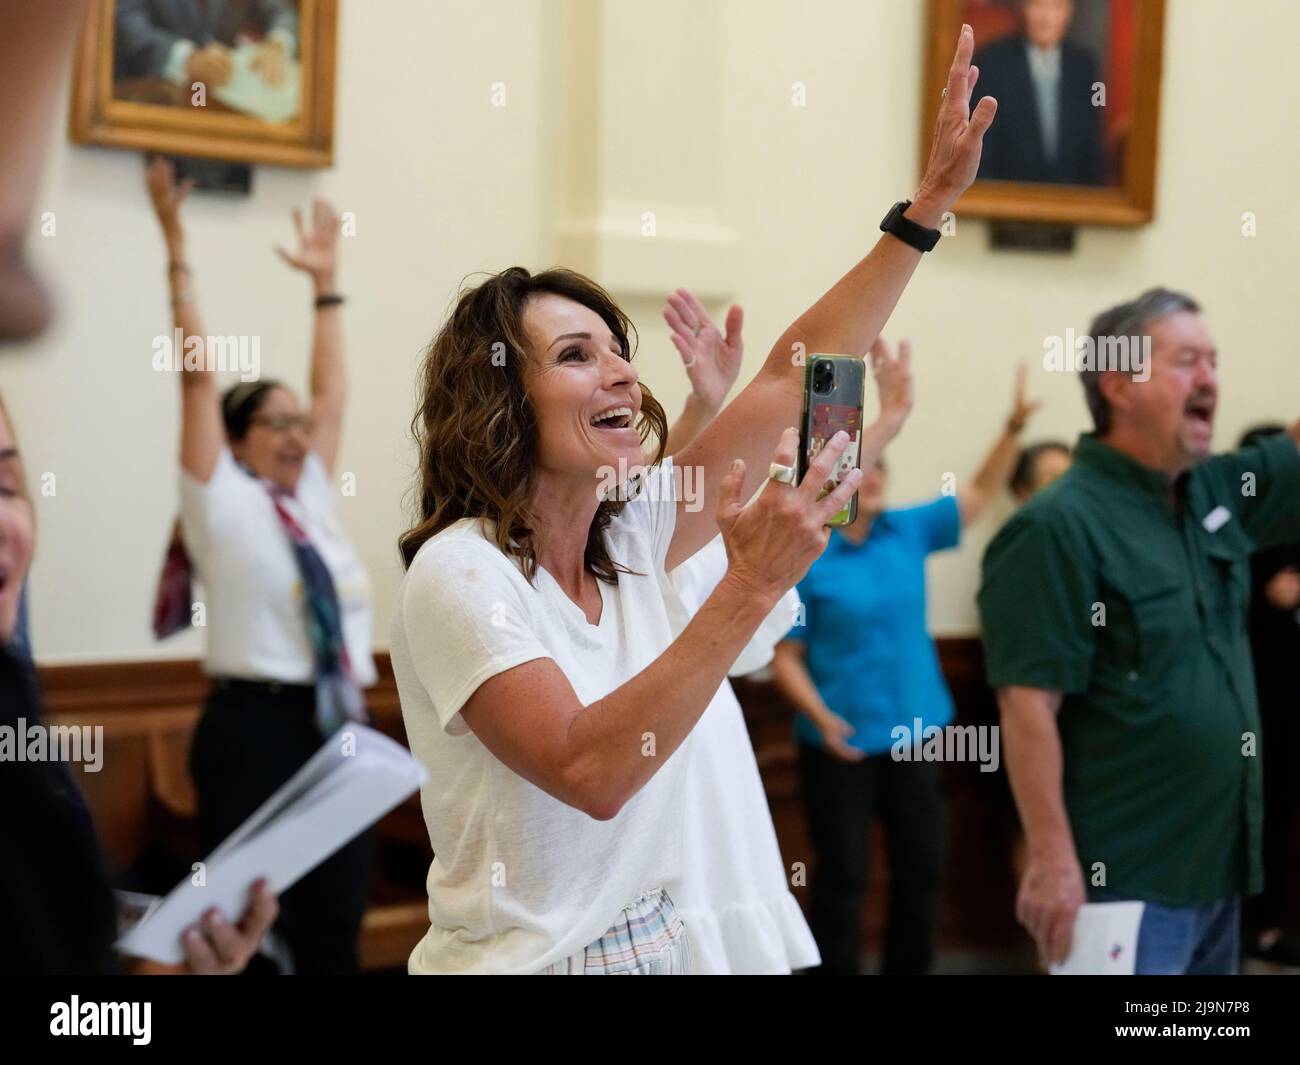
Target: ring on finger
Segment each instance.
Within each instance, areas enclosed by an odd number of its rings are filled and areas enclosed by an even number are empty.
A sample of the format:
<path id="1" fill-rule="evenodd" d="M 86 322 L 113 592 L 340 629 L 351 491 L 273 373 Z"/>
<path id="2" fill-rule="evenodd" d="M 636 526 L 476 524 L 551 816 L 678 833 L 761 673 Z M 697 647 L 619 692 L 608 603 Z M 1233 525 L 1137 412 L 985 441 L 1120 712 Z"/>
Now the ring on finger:
<path id="1" fill-rule="evenodd" d="M 796 474 L 794 467 L 788 465 L 772 462 L 769 468 L 769 479 L 787 484 L 792 484 L 795 482 Z"/>

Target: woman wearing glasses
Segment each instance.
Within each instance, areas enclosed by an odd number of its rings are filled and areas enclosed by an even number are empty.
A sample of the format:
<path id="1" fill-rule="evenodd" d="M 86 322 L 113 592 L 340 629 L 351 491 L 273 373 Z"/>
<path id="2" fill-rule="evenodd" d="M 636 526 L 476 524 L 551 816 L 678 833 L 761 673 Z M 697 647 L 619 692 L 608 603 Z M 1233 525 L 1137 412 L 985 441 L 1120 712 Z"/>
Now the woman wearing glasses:
<path id="1" fill-rule="evenodd" d="M 245 381 L 220 394 L 192 288 L 179 210 L 191 186 L 176 184 L 170 162 L 155 158 L 147 173 L 150 196 L 165 239 L 175 336 L 185 340 L 186 366 L 179 374 L 182 404 L 179 536 L 170 550 L 155 611 L 155 630 L 161 638 L 201 618 L 206 632 L 205 670 L 215 681 L 195 734 L 191 754 L 202 846 L 207 855 L 301 767 L 339 725 L 366 717 L 361 691 L 377 679 L 371 652 L 372 608 L 368 577 L 335 514 L 331 472 L 337 455 L 346 388 L 338 294 L 334 290 L 338 220 L 327 203 L 316 201 L 309 230 L 295 210 L 299 250 L 277 249 L 286 263 L 310 276 L 315 292 L 309 411 L 304 413 L 293 391 L 274 380 Z M 357 936 L 364 911 L 370 859 L 369 835 L 363 833 L 282 895 L 279 929 L 297 973 L 355 971 Z M 189 590 L 190 562 L 205 591 L 197 603 Z"/>

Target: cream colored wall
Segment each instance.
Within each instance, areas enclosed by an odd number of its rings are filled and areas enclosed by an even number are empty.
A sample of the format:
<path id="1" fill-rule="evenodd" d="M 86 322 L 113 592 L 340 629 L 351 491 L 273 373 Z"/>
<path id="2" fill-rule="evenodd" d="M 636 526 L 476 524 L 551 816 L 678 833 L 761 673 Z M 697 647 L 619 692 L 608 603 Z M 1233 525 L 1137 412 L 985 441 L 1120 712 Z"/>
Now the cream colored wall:
<path id="1" fill-rule="evenodd" d="M 555 259 L 592 271 L 625 301 L 641 329 L 640 372 L 675 414 L 687 386 L 657 311 L 666 288 L 680 284 L 747 306 L 747 378 L 790 319 L 869 248 L 886 207 L 915 188 L 924 6 L 918 2 L 860 2 L 543 0 L 345 3 L 341 7 L 336 167 L 321 173 L 257 167 L 248 200 L 196 199 L 189 209 L 191 259 L 210 332 L 260 334 L 265 371 L 304 383 L 309 320 L 306 284 L 279 264 L 270 245 L 289 236 L 288 208 L 320 193 L 357 215 L 357 236 L 344 240 L 342 278 L 353 390 L 339 470 L 357 475 L 357 496 L 340 500 L 341 513 L 376 583 L 377 645 L 386 645 L 388 611 L 399 572 L 394 549 L 412 458 L 407 439 L 415 363 L 463 275 L 519 262 L 541 266 Z M 1075 254 L 1057 258 L 988 251 L 984 224 L 966 219 L 923 265 L 888 330 L 914 339 L 918 369 L 918 409 L 891 456 L 892 493 L 899 502 L 936 492 L 944 471 L 968 476 L 1005 413 L 1015 360 L 1040 357 L 1044 336 L 1084 327 L 1093 311 L 1157 281 L 1188 289 L 1203 301 L 1222 350 L 1221 445 L 1252 420 L 1300 415 L 1292 342 L 1299 326 L 1293 262 L 1300 230 L 1294 149 L 1300 102 L 1288 89 L 1289 43 L 1300 31 L 1300 11 L 1282 0 L 1224 7 L 1178 0 L 1168 5 L 1157 222 L 1139 231 L 1081 230 Z M 161 249 L 148 215 L 135 155 L 69 146 L 60 131 L 51 152 L 40 209 L 55 211 L 58 235 L 30 240 L 61 301 L 58 323 L 38 344 L 4 355 L 0 377 L 33 478 L 53 472 L 58 494 L 38 500 L 39 548 L 33 579 L 34 642 L 46 663 L 196 655 L 195 633 L 158 647 L 147 630 L 153 583 L 175 501 L 176 381 L 150 371 L 151 338 L 166 328 Z M 932 624 L 941 633 L 973 632 L 979 551 L 996 518 L 932 568 Z M 1086 420 L 1076 380 L 1037 371 L 1032 388 L 1047 402 L 1028 435 L 1073 436 Z M 1258 237 L 1240 236 L 1241 212 L 1258 214 Z M 792 82 L 806 83 L 807 106 L 791 105 Z M 492 83 L 505 82 L 506 107 L 491 106 Z M 655 213 L 655 236 L 641 236 L 645 212 Z"/>

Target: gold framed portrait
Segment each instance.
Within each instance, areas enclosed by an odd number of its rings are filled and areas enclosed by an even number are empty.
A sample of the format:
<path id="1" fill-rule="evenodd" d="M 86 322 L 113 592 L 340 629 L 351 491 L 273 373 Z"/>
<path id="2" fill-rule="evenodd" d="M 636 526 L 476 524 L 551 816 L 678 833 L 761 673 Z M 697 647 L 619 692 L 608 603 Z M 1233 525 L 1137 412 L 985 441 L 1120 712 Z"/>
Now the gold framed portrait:
<path id="1" fill-rule="evenodd" d="M 998 112 L 985 138 L 978 179 L 954 206 L 958 215 L 1020 221 L 1129 226 L 1148 224 L 1154 215 L 1164 11 L 1164 0 L 930 0 L 922 129 L 932 131 L 951 61 L 952 44 L 964 22 L 973 26 L 976 48 L 972 63 L 981 69 L 970 106 L 986 94 L 998 99 Z M 927 134 L 922 145 L 923 164 L 930 146 Z"/>
<path id="2" fill-rule="evenodd" d="M 92 0 L 83 23 L 75 59 L 69 133 L 73 142 L 171 154 L 300 167 L 324 167 L 332 164 L 337 0 Z"/>

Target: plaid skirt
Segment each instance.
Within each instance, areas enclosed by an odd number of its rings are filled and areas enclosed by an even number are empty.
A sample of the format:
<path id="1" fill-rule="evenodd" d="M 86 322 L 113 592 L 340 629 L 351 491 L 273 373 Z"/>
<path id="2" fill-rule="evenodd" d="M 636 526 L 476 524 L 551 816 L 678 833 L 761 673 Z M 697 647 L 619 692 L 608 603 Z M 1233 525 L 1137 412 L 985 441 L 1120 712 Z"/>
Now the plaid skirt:
<path id="1" fill-rule="evenodd" d="M 657 889 L 643 895 L 625 909 L 606 933 L 583 950 L 542 970 L 543 975 L 677 975 L 690 973 L 690 954 L 684 926 L 666 891 Z"/>

